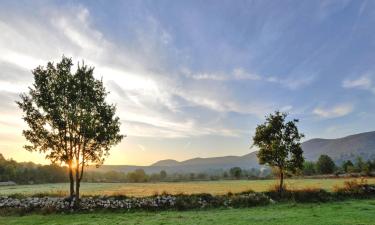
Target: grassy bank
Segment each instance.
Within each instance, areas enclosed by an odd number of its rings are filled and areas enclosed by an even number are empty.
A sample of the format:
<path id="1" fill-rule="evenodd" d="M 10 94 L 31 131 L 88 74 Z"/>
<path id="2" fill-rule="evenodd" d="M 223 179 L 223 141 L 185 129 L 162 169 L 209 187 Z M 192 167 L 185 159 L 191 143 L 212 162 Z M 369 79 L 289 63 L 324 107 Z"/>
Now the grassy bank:
<path id="1" fill-rule="evenodd" d="M 29 215 L 21 217 L 0 217 L 0 224 L 15 225 L 21 224 L 25 225 L 38 224 L 73 224 L 77 225 L 90 224 L 170 224 L 266 224 L 367 224 L 374 224 L 375 218 L 375 200 L 352 200 L 348 201 L 318 204 L 280 204 L 261 207 L 236 209 L 214 209 L 198 211 L 190 211 L 180 212 L 176 211 L 121 213 L 102 212 L 87 214 L 70 214 L 63 215 L 59 214 L 43 215 Z"/>
<path id="2" fill-rule="evenodd" d="M 191 182 L 165 183 L 83 183 L 81 191 L 82 195 L 114 195 L 118 194 L 139 197 L 154 195 L 156 193 L 166 192 L 172 194 L 176 194 L 183 193 L 187 194 L 208 193 L 215 195 L 225 194 L 229 192 L 236 193 L 246 191 L 250 189 L 258 192 L 263 191 L 267 191 L 271 186 L 277 182 L 276 180 L 235 180 L 231 181 L 213 181 Z M 65 184 L 51 184 L 29 185 L 23 185 L 0 187 L 0 195 L 9 195 L 19 193 L 19 194 L 30 195 L 38 193 L 56 193 L 59 195 L 67 195 L 68 184 L 64 183 Z M 294 189 L 309 188 L 319 188 L 331 191 L 334 186 L 342 186 L 344 182 L 353 179 L 347 178 L 340 178 L 338 179 L 287 179 L 286 182 L 287 186 Z M 369 184 L 375 184 L 375 178 L 369 178 L 367 180 Z"/>

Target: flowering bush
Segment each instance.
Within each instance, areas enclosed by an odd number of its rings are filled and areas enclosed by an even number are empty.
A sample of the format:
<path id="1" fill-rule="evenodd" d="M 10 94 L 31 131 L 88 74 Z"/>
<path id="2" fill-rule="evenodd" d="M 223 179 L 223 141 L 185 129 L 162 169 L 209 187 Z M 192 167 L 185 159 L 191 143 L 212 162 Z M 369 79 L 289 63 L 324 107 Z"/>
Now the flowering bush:
<path id="1" fill-rule="evenodd" d="M 156 210 L 175 209 L 180 210 L 206 208 L 209 207 L 247 207 L 260 205 L 264 205 L 270 203 L 270 199 L 265 195 L 261 193 L 252 193 L 250 194 L 241 194 L 218 196 L 213 196 L 209 194 L 179 195 L 159 195 L 150 197 L 136 198 L 131 198 L 124 196 L 108 196 L 82 197 L 80 201 L 80 206 L 79 210 L 88 211 L 92 211 L 98 209 L 122 209 L 131 210 L 135 209 L 148 210 Z M 59 197 L 24 197 L 18 196 L 16 197 L 0 197 L 0 209 L 19 209 L 27 211 L 40 210 L 43 212 L 59 212 L 70 211 L 73 209 L 74 203 L 66 199 Z"/>

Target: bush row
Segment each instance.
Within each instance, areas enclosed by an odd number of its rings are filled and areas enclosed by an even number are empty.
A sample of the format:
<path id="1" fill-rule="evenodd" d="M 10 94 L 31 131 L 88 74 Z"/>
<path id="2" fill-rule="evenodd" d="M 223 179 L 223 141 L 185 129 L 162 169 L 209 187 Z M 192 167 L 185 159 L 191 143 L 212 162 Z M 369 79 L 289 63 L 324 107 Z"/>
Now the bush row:
<path id="1" fill-rule="evenodd" d="M 81 198 L 79 210 L 82 211 L 91 211 L 101 209 L 121 209 L 132 210 L 136 209 L 147 210 L 160 210 L 173 209 L 180 210 L 195 209 L 215 207 L 249 207 L 253 206 L 266 205 L 270 203 L 271 199 L 263 193 L 259 193 L 249 192 L 250 193 L 233 194 L 217 196 L 214 196 L 210 194 L 202 194 L 186 195 L 182 194 L 176 195 L 163 195 L 148 197 L 136 198 L 132 198 L 124 196 L 105 196 L 85 197 Z M 35 211 L 58 212 L 73 211 L 74 206 L 73 202 L 66 198 L 56 197 L 30 197 L 22 198 L 18 197 L 0 197 L 0 209 L 15 209 L 28 212 Z"/>
<path id="2" fill-rule="evenodd" d="M 375 185 L 369 185 L 366 180 L 362 178 L 357 180 L 345 181 L 343 186 L 335 186 L 332 192 L 327 191 L 323 189 L 313 188 L 309 188 L 294 190 L 288 190 L 286 187 L 284 191 L 281 195 L 276 188 L 264 193 L 269 197 L 277 201 L 284 201 L 307 202 L 325 202 L 330 201 L 341 200 L 351 198 L 360 198 L 375 197 Z"/>
<path id="3" fill-rule="evenodd" d="M 249 191 L 236 194 L 229 193 L 225 195 L 197 194 L 187 195 L 183 194 L 175 195 L 171 195 L 165 194 L 139 198 L 123 196 L 94 196 L 81 198 L 79 211 L 91 211 L 103 209 L 120 210 L 147 210 L 151 211 L 160 210 L 182 210 L 208 208 L 227 208 L 250 207 L 270 204 L 277 201 L 314 202 L 323 202 L 341 200 L 351 198 L 362 198 L 375 197 L 375 185 L 368 185 L 367 183 L 355 181 L 349 181 L 342 187 L 336 187 L 332 193 L 321 189 L 315 189 L 311 188 L 300 190 L 286 190 L 281 194 L 276 190 L 260 193 Z M 38 211 L 46 213 L 59 212 L 69 212 L 74 211 L 73 202 L 66 198 L 56 197 L 24 197 L 20 195 L 16 196 L 0 197 L 0 214 L 9 211 L 23 213 Z"/>

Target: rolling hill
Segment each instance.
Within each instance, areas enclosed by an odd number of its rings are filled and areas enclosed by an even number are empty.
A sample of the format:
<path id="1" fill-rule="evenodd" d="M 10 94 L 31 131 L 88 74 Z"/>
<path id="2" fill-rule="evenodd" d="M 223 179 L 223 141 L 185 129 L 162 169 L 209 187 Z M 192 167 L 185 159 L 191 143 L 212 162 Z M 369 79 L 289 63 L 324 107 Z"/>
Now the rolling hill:
<path id="1" fill-rule="evenodd" d="M 146 173 L 157 173 L 164 169 L 168 173 L 189 173 L 193 172 L 195 173 L 204 172 L 213 173 L 229 169 L 236 166 L 240 167 L 244 169 L 258 168 L 262 167 L 258 164 L 256 152 L 252 152 L 242 156 L 229 156 L 205 158 L 195 158 L 182 161 L 178 161 L 171 159 L 163 160 L 156 162 L 149 166 L 105 165 L 96 170 L 105 171 L 115 170 L 125 172 L 129 172 L 139 168 L 144 169 Z M 358 155 L 365 159 L 371 159 L 375 158 L 375 131 L 369 132 L 352 135 L 346 137 L 334 139 L 312 139 L 302 143 L 302 147 L 304 151 L 304 156 L 306 160 L 313 161 L 317 160 L 321 154 L 326 154 L 333 158 L 337 163 L 341 163 L 344 160 L 354 160 Z"/>
<path id="2" fill-rule="evenodd" d="M 307 160 L 316 160 L 322 154 L 326 154 L 333 158 L 335 161 L 340 162 L 348 159 L 352 160 L 359 156 L 365 159 L 370 159 L 375 158 L 375 131 L 346 136 L 342 138 L 332 139 L 312 139 L 302 143 L 302 147 L 304 151 L 304 155 Z"/>
<path id="3" fill-rule="evenodd" d="M 179 162 L 179 161 L 168 159 L 159 161 L 149 166 L 141 166 L 119 165 L 104 165 L 97 169 L 93 167 L 88 170 L 102 171 L 100 172 L 115 170 L 115 171 L 128 172 L 133 171 L 136 169 L 143 169 L 147 173 L 157 173 L 164 169 L 168 173 L 197 173 L 201 172 L 214 173 L 224 171 L 237 166 L 245 169 L 258 168 L 262 167 L 257 162 L 256 152 L 252 152 L 243 156 L 226 156 L 222 157 L 202 158 L 195 158 Z"/>

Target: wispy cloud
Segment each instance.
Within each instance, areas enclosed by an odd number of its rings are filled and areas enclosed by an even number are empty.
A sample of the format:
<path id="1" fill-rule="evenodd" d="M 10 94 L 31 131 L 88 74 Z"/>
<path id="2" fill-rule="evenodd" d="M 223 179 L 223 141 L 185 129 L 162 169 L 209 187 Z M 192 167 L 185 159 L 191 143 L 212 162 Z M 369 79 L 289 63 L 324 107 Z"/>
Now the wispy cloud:
<path id="1" fill-rule="evenodd" d="M 310 84 L 315 80 L 315 76 L 311 75 L 307 75 L 309 76 L 291 76 L 284 78 L 280 78 L 273 76 L 267 77 L 265 80 L 269 82 L 276 83 L 277 83 L 292 90 L 296 90 L 309 85 Z"/>
<path id="2" fill-rule="evenodd" d="M 366 74 L 356 79 L 345 79 L 342 83 L 342 87 L 347 88 L 359 89 L 366 90 L 373 92 L 375 95 L 375 87 L 372 81 L 370 74 Z"/>
<path id="3" fill-rule="evenodd" d="M 313 110 L 313 114 L 314 114 L 322 118 L 334 118 L 341 117 L 347 115 L 353 111 L 353 105 L 351 104 L 341 104 L 328 108 L 326 108 L 318 107 Z"/>
<path id="4" fill-rule="evenodd" d="M 30 70 L 51 60 L 58 61 L 63 54 L 77 60 L 84 59 L 87 64 L 95 66 L 95 76 L 102 78 L 111 93 L 109 97 L 111 102 L 116 102 L 123 121 L 123 129 L 127 135 L 142 137 L 164 137 L 168 138 L 207 135 L 238 136 L 242 131 L 208 121 L 204 121 L 182 110 L 185 106 L 194 107 L 200 107 L 213 112 L 212 121 L 216 118 L 218 114 L 232 112 L 254 115 L 260 117 L 273 110 L 274 104 L 254 101 L 247 103 L 242 102 L 230 97 L 229 93 L 212 91 L 217 87 L 210 88 L 200 85 L 192 85 L 188 87 L 178 79 L 173 79 L 162 71 L 151 70 L 147 66 L 154 63 L 149 61 L 149 57 L 158 58 L 157 44 L 152 42 L 167 44 L 173 40 L 172 36 L 162 29 L 155 19 L 149 19 L 152 32 L 155 38 L 142 34 L 139 41 L 144 45 L 148 44 L 147 56 L 143 60 L 138 51 L 129 51 L 125 53 L 121 50 L 128 48 L 111 41 L 91 24 L 90 13 L 85 7 L 72 7 L 64 11 L 51 10 L 49 14 L 42 18 L 30 17 L 24 13 L 22 23 L 0 16 L 0 32 L 8 34 L 0 36 L 0 63 L 10 65 L 8 73 L 19 74 L 20 70 L 27 74 L 28 79 L 21 79 L 16 76 L 8 81 L 0 80 L 0 91 L 15 92 L 25 91 L 32 80 Z M 191 75 L 192 80 L 258 80 L 262 78 L 258 75 L 249 73 L 241 68 L 235 68 L 229 77 L 222 75 L 200 74 Z M 17 43 L 17 45 L 12 45 L 8 43 Z"/>
<path id="5" fill-rule="evenodd" d="M 246 71 L 242 68 L 235 68 L 232 72 L 228 74 L 218 73 L 193 73 L 190 71 L 185 69 L 182 71 L 184 75 L 190 78 L 197 80 L 207 80 L 220 81 L 239 80 L 237 81 L 246 80 L 261 80 L 262 78 L 259 74 L 250 73 Z"/>
<path id="6" fill-rule="evenodd" d="M 193 73 L 188 70 L 183 70 L 183 74 L 187 77 L 196 80 L 201 80 L 222 81 L 220 82 L 227 81 L 255 81 L 264 82 L 275 83 L 292 90 L 296 90 L 302 87 L 306 86 L 310 84 L 315 80 L 315 76 L 311 75 L 305 76 L 287 76 L 283 78 L 280 78 L 276 76 L 261 75 L 254 73 L 249 72 L 242 68 L 235 68 L 232 72 L 228 74 L 220 73 Z"/>

